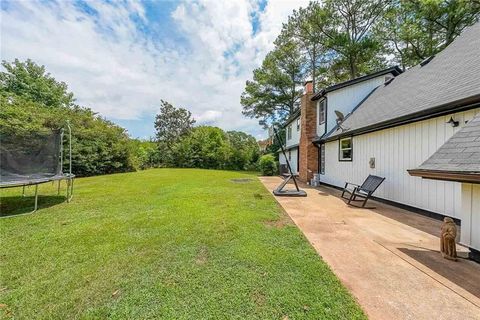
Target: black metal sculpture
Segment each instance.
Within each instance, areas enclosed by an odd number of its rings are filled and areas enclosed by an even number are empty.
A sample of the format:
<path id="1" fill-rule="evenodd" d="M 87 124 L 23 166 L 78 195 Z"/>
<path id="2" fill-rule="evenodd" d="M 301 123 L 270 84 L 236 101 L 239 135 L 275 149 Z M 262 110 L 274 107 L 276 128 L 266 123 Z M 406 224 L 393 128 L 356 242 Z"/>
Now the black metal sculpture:
<path id="1" fill-rule="evenodd" d="M 295 176 L 292 171 L 289 160 L 287 158 L 285 150 L 283 146 L 283 142 L 280 137 L 275 127 L 273 127 L 275 135 L 280 144 L 282 153 L 286 161 L 287 166 L 289 173 L 284 179 L 284 180 L 273 192 L 274 195 L 279 196 L 303 197 L 307 197 L 307 193 L 303 190 L 299 189 Z M 283 189 L 287 184 L 291 180 L 293 180 L 295 186 L 295 190 L 285 190 Z"/>

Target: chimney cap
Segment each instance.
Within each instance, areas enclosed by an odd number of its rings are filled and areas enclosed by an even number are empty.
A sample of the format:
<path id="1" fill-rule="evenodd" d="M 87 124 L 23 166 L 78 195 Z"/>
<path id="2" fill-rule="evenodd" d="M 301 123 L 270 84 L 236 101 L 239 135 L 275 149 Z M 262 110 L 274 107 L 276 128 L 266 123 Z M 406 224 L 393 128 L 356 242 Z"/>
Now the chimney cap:
<path id="1" fill-rule="evenodd" d="M 309 84 L 307 83 L 311 83 L 314 81 L 311 79 L 307 79 L 304 81 L 304 85 Z"/>

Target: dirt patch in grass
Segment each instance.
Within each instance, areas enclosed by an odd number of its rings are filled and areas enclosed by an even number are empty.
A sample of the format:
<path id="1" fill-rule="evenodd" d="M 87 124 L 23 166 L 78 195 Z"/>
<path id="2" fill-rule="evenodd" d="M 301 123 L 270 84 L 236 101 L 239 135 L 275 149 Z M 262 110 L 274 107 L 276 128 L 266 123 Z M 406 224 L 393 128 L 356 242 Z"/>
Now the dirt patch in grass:
<path id="1" fill-rule="evenodd" d="M 207 263 L 208 259 L 208 249 L 204 246 L 202 246 L 199 250 L 199 251 L 196 257 L 195 262 L 196 265 L 204 265 Z"/>
<path id="2" fill-rule="evenodd" d="M 248 183 L 254 180 L 250 178 L 237 178 L 235 179 L 234 179 L 229 180 L 235 183 Z"/>
<path id="3" fill-rule="evenodd" d="M 269 228 L 278 228 L 278 229 L 282 228 L 286 226 L 292 225 L 294 224 L 290 217 L 289 217 L 287 213 L 282 210 L 278 218 L 278 219 L 264 221 L 264 224 Z"/>
<path id="4" fill-rule="evenodd" d="M 266 302 L 266 298 L 265 294 L 257 290 L 256 290 L 252 292 L 251 297 L 254 302 L 257 306 L 264 306 Z"/>

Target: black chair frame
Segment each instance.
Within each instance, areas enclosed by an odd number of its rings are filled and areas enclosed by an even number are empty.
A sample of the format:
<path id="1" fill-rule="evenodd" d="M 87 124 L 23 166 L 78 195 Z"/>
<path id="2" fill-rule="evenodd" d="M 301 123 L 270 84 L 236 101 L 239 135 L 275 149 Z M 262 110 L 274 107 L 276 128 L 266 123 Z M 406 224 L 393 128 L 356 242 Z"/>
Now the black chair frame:
<path id="1" fill-rule="evenodd" d="M 376 190 L 383 182 L 386 178 L 373 175 L 369 175 L 363 183 L 362 185 L 358 185 L 353 183 L 347 182 L 346 183 L 343 191 L 341 197 L 348 200 L 348 205 L 354 205 L 350 202 L 355 201 L 363 201 L 360 207 L 364 208 L 368 200 L 373 194 Z M 354 186 L 353 190 L 348 189 L 349 186 Z M 345 197 L 345 193 L 351 194 L 349 195 L 351 196 Z"/>

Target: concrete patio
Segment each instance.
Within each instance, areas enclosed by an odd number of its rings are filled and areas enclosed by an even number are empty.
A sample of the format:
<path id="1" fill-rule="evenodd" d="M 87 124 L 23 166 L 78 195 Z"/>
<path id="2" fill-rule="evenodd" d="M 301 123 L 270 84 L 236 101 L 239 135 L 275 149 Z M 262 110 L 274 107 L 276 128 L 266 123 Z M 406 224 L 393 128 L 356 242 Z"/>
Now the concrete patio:
<path id="1" fill-rule="evenodd" d="M 369 202 L 373 209 L 361 209 L 348 206 L 339 196 L 339 190 L 325 187 L 313 188 L 302 185 L 309 197 L 303 198 L 276 197 L 278 202 L 302 231 L 318 253 L 355 297 L 370 319 L 480 319 L 480 264 L 462 258 L 456 262 L 443 259 L 439 251 L 438 233 L 442 222 L 375 201 Z M 278 177 L 260 177 L 261 181 L 269 191 L 273 190 L 282 180 Z M 460 253 L 466 249 L 458 246 Z"/>

